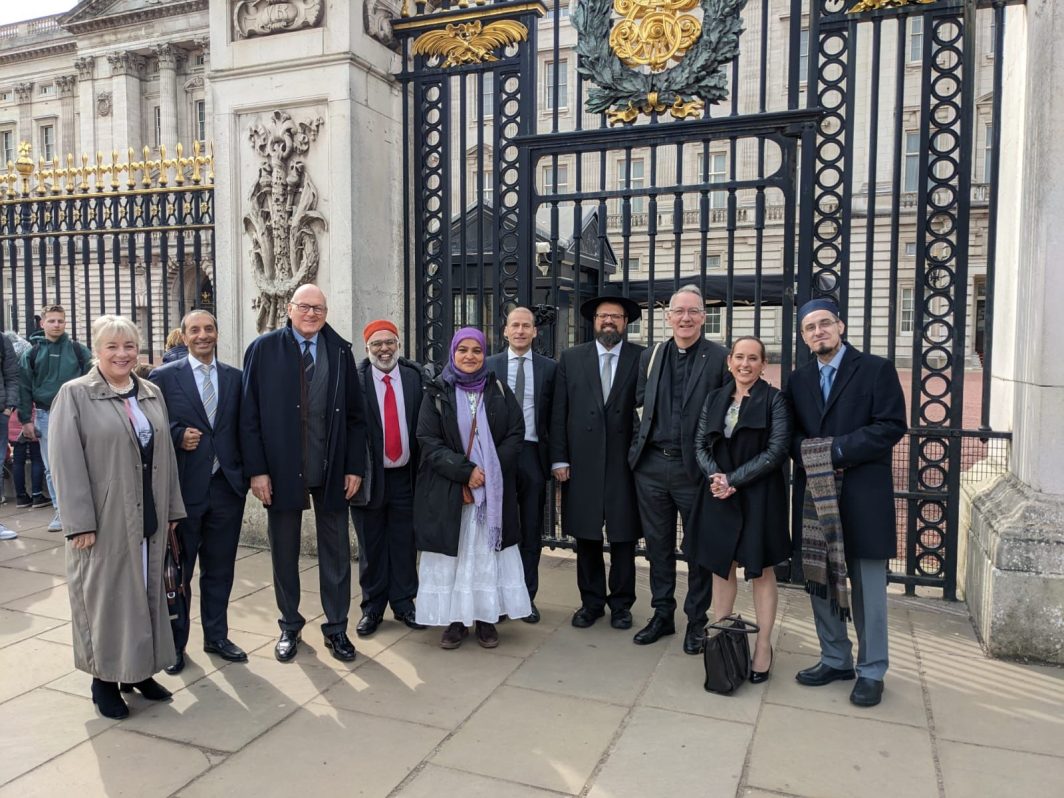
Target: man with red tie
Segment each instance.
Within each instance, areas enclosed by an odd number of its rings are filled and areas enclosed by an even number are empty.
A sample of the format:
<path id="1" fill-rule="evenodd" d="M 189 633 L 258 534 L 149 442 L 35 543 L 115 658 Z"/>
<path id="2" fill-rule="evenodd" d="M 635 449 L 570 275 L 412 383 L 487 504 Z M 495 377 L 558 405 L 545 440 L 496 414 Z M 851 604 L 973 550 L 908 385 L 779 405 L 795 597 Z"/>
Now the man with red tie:
<path id="1" fill-rule="evenodd" d="M 423 372 L 419 365 L 399 356 L 400 344 L 396 325 L 389 320 L 374 320 L 364 328 L 367 357 L 359 366 L 367 407 L 368 484 L 352 501 L 351 513 L 359 545 L 359 572 L 362 617 L 356 628 L 358 636 L 368 637 L 376 631 L 383 619 L 385 608 L 390 605 L 396 620 L 413 629 L 425 629 L 415 621 L 414 601 L 418 588 L 413 522 L 413 496 L 418 457 L 416 431 L 422 398 Z"/>

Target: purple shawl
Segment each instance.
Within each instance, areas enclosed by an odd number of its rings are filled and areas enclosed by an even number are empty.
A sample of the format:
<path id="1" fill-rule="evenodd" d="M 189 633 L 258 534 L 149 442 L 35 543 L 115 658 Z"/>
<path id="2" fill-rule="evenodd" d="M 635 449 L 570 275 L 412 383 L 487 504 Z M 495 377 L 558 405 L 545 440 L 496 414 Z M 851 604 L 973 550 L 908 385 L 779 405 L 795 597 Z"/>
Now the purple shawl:
<path id="1" fill-rule="evenodd" d="M 485 387 L 491 375 L 485 364 L 474 374 L 465 374 L 454 365 L 454 353 L 461 341 L 471 339 L 477 340 L 486 356 L 487 349 L 485 336 L 475 328 L 461 328 L 452 339 L 450 358 L 440 377 L 444 382 L 455 387 L 456 412 L 463 454 L 468 446 L 472 428 L 471 397 L 476 399 L 477 432 L 469 459 L 485 473 L 485 485 L 472 490 L 477 521 L 481 523 L 487 523 L 491 548 L 496 551 L 501 549 L 503 514 L 503 476 L 484 406 Z"/>

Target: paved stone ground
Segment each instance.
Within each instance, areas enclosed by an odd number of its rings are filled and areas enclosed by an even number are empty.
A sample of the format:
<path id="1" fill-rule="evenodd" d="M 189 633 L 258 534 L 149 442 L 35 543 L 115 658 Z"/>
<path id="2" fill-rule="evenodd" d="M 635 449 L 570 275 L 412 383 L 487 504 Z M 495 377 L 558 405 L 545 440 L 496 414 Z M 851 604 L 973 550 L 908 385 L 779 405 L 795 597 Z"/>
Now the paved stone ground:
<path id="1" fill-rule="evenodd" d="M 815 639 L 805 594 L 787 589 L 782 596 L 772 678 L 763 686 L 746 685 L 732 698 L 703 692 L 700 659 L 683 655 L 679 636 L 645 648 L 601 622 L 589 630 L 572 629 L 568 617 L 578 602 L 573 557 L 563 552 L 543 558 L 540 625 L 509 622 L 500 626 L 501 645 L 488 652 L 469 642 L 453 653 L 438 649 L 438 631 L 411 632 L 389 619 L 369 641 L 356 641 L 360 656 L 348 666 L 330 658 L 311 619 L 299 657 L 282 665 L 271 656 L 277 630 L 268 553 L 242 548 L 230 616 L 233 640 L 252 653 L 249 664 L 229 664 L 200 652 L 200 629 L 194 624 L 189 666 L 179 678 L 159 676 L 175 692 L 172 703 L 154 706 L 134 696 L 129 719 L 116 723 L 97 716 L 88 696 L 89 676 L 73 670 L 62 541 L 45 530 L 51 511 L 0 509 L 0 517 L 22 535 L 0 547 L 0 796 L 162 796 L 273 795 L 296 790 L 305 795 L 420 796 L 746 796 L 952 796 L 1059 795 L 1064 781 L 1064 670 L 989 660 L 982 655 L 963 605 L 894 595 L 891 600 L 892 664 L 883 705 L 866 711 L 848 704 L 848 683 L 805 689 L 792 680 L 795 671 L 816 662 Z M 313 620 L 320 614 L 314 564 L 305 561 L 303 612 Z M 637 625 L 647 617 L 649 605 L 644 564 L 635 614 Z M 751 615 L 748 589 L 742 588 L 739 608 Z M 357 596 L 351 610 L 352 625 L 359 616 Z"/>

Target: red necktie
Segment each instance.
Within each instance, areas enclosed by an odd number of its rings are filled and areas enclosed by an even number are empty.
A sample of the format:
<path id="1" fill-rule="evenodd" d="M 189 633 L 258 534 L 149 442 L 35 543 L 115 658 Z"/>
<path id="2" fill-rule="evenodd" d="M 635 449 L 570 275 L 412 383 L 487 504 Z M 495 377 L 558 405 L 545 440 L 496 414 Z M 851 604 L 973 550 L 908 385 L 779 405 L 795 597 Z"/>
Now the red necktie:
<path id="1" fill-rule="evenodd" d="M 390 461 L 398 461 L 401 457 L 403 452 L 395 392 L 391 384 L 391 375 L 386 375 L 382 378 L 385 385 L 384 410 L 384 430 L 385 454 Z"/>

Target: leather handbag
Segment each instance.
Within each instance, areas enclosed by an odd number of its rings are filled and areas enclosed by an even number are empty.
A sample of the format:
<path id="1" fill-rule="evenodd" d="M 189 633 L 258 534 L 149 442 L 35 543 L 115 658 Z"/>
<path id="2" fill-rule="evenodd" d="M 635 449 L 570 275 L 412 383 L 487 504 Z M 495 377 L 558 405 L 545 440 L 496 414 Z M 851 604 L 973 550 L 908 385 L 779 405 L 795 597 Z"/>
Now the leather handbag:
<path id="1" fill-rule="evenodd" d="M 741 684 L 749 679 L 751 671 L 751 655 L 749 643 L 749 635 L 759 632 L 759 628 L 756 624 L 743 620 L 741 615 L 731 615 L 713 624 L 709 624 L 706 628 L 707 632 L 703 646 L 705 674 L 704 690 L 720 694 L 729 694 L 735 691 Z"/>
<path id="2" fill-rule="evenodd" d="M 175 529 L 167 529 L 167 543 L 164 558 L 163 571 L 164 587 L 166 594 L 169 616 L 170 620 L 176 620 L 185 611 L 184 590 L 181 565 L 180 547 Z"/>
<path id="3" fill-rule="evenodd" d="M 465 455 L 467 460 L 470 458 L 477 431 L 477 416 L 474 411 L 472 422 L 469 441 Z M 463 505 L 474 503 L 474 497 L 471 489 L 467 484 L 463 484 L 462 489 L 462 493 Z"/>

